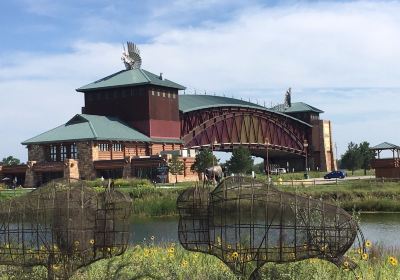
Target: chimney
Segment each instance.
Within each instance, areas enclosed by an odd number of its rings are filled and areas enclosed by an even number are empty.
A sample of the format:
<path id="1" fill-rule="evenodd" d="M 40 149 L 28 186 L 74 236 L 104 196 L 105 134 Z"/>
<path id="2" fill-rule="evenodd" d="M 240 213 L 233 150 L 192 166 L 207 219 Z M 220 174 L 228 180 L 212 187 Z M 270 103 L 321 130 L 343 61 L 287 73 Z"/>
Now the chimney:
<path id="1" fill-rule="evenodd" d="M 161 80 L 163 80 L 163 75 L 162 77 L 163 73 L 160 73 L 159 78 Z"/>

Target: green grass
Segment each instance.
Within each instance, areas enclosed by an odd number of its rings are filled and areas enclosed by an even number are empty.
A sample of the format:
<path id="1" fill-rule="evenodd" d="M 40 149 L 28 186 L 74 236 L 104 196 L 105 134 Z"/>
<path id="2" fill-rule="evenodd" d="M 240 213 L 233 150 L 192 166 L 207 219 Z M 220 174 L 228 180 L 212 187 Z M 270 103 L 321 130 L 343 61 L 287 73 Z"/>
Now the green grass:
<path id="1" fill-rule="evenodd" d="M 359 211 L 375 211 L 400 212 L 400 182 L 378 182 L 374 180 L 352 180 L 344 181 L 340 180 L 338 184 L 318 185 L 295 186 L 291 186 L 290 180 L 286 183 L 290 185 L 284 185 L 274 184 L 278 189 L 317 199 L 322 199 L 325 201 L 339 206 L 350 212 L 354 210 Z M 173 183 L 166 188 L 156 187 L 148 180 L 131 179 L 129 180 L 116 180 L 115 184 L 115 188 L 127 193 L 133 200 L 133 214 L 140 216 L 157 216 L 176 215 L 176 201 L 179 194 L 187 188 L 196 184 L 196 182 L 188 182 L 177 184 L 174 188 Z M 18 189 L 14 191 L 0 191 L 0 200 L 8 199 L 20 195 L 26 194 L 30 190 Z M 104 191 L 106 183 L 97 180 L 95 181 L 88 181 L 88 185 L 94 188 L 98 191 Z"/>
<path id="2" fill-rule="evenodd" d="M 366 180 L 357 180 L 353 181 L 343 181 L 339 184 L 307 186 L 278 186 L 280 190 L 296 193 L 305 196 L 310 196 L 314 198 L 319 199 L 338 205 L 348 211 L 356 210 L 359 211 L 380 211 L 395 212 L 400 211 L 400 182 L 388 182 L 384 183 Z"/>
<path id="3" fill-rule="evenodd" d="M 101 260 L 75 272 L 71 280 L 146 279 L 159 279 L 184 280 L 188 279 L 199 280 L 207 279 L 214 280 L 234 280 L 238 279 L 228 268 L 224 263 L 215 257 L 205 254 L 186 251 L 180 245 L 168 244 L 156 246 L 150 243 L 131 247 L 121 256 Z M 358 279 L 371 280 L 379 280 L 400 279 L 400 266 L 390 262 L 389 257 L 400 258 L 398 250 L 391 252 L 380 247 L 373 247 L 368 250 L 368 259 L 363 261 L 355 250 L 350 250 L 346 255 L 358 264 L 358 268 L 353 272 L 343 268 L 338 268 L 333 264 L 323 260 L 315 259 L 304 260 L 299 262 L 279 264 L 268 263 L 262 267 L 260 272 L 262 280 L 350 280 Z M 9 266 L 0 266 L 0 280 L 27 279 L 31 280 L 46 279 L 46 269 L 42 267 L 35 267 L 31 269 L 25 269 Z"/>

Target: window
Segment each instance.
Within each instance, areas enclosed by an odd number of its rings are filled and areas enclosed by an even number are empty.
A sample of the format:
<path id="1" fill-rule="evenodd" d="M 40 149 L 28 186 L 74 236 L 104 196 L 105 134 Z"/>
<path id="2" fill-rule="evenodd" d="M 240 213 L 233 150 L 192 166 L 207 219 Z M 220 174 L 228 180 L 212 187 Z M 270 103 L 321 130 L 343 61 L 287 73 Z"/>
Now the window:
<path id="1" fill-rule="evenodd" d="M 104 152 L 105 151 L 109 151 L 109 147 L 108 144 L 104 143 L 100 143 L 99 146 L 99 150 Z"/>
<path id="2" fill-rule="evenodd" d="M 63 161 L 67 158 L 67 147 L 65 145 L 61 145 L 60 148 L 60 160 Z"/>
<path id="3" fill-rule="evenodd" d="M 157 96 L 160 96 L 160 92 L 157 92 Z"/>
<path id="4" fill-rule="evenodd" d="M 174 94 L 172 94 L 173 99 L 176 99 L 176 95 Z"/>
<path id="5" fill-rule="evenodd" d="M 74 144 L 71 144 L 70 149 L 70 158 L 73 159 L 77 159 L 77 148 L 76 143 L 72 143 Z"/>
<path id="6" fill-rule="evenodd" d="M 169 92 L 168 94 L 168 98 L 171 98 L 171 94 Z"/>
<path id="7" fill-rule="evenodd" d="M 118 151 L 118 152 L 122 151 L 122 144 L 114 144 L 112 145 L 113 151 Z"/>
<path id="8" fill-rule="evenodd" d="M 155 92 L 153 91 L 151 91 L 153 97 L 155 94 Z"/>
<path id="9" fill-rule="evenodd" d="M 53 145 L 50 145 L 50 160 L 53 161 L 57 161 L 57 146 Z"/>
<path id="10" fill-rule="evenodd" d="M 163 97 L 167 97 L 166 96 L 165 92 L 162 93 Z"/>

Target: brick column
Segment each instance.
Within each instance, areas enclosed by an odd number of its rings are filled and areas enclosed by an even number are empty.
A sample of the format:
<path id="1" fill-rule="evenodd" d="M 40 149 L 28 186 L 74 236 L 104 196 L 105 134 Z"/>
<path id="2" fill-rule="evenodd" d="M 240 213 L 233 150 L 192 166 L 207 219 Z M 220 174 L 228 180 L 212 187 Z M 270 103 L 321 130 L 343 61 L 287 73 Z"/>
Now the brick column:
<path id="1" fill-rule="evenodd" d="M 81 179 L 88 180 L 92 180 L 96 178 L 96 172 L 94 166 L 93 161 L 98 159 L 98 148 L 96 144 L 96 146 L 91 142 L 78 142 L 77 145 L 78 152 L 79 170 L 79 178 Z"/>
<path id="2" fill-rule="evenodd" d="M 36 163 L 36 161 L 28 161 L 27 163 L 27 167 L 25 175 L 25 182 L 24 186 L 27 187 L 36 187 L 37 181 L 37 177 L 34 171 L 33 172 L 33 167 Z"/>
<path id="3" fill-rule="evenodd" d="M 66 159 L 64 162 L 64 179 L 79 179 L 79 174 L 78 161 L 74 159 Z"/>

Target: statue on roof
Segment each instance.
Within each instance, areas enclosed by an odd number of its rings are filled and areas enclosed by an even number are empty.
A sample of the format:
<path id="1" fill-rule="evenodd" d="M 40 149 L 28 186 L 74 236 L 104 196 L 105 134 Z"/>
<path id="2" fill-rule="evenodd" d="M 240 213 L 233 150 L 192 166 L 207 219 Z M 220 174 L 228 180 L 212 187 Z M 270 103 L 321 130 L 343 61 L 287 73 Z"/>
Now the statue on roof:
<path id="1" fill-rule="evenodd" d="M 124 50 L 121 59 L 125 65 L 126 69 L 128 70 L 135 69 L 139 69 L 141 66 L 142 61 L 140 55 L 140 51 L 136 45 L 135 44 L 131 42 L 127 42 L 127 49 L 126 51 L 124 44 L 123 47 Z"/>
<path id="2" fill-rule="evenodd" d="M 289 89 L 286 91 L 284 103 L 284 108 L 288 108 L 291 107 L 291 88 L 287 88 Z"/>

